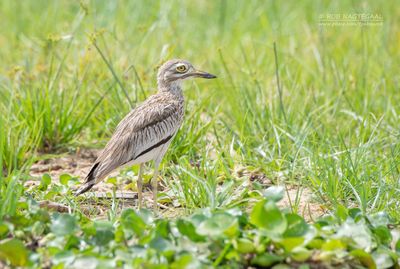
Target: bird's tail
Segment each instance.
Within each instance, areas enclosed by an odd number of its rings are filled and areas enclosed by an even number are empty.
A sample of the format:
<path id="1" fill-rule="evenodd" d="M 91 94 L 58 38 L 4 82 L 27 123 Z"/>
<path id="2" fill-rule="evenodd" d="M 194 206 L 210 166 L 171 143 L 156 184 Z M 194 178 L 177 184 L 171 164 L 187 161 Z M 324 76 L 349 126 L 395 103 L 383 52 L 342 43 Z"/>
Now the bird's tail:
<path id="1" fill-rule="evenodd" d="M 99 164 L 100 163 L 96 163 L 91 169 L 87 176 L 84 184 L 76 191 L 74 195 L 77 196 L 86 192 L 90 190 L 96 183 L 96 178 L 95 176 L 97 168 Z"/>
<path id="2" fill-rule="evenodd" d="M 95 184 L 95 182 L 94 181 L 90 181 L 85 183 L 73 194 L 76 196 L 77 196 L 86 192 L 90 190 Z"/>

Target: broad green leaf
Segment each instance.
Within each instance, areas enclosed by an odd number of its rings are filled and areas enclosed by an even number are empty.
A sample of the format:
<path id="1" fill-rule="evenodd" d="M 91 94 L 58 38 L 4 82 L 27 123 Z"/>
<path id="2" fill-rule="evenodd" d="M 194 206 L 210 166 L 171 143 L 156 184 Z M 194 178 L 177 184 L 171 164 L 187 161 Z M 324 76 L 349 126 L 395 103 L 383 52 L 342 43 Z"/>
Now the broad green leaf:
<path id="1" fill-rule="evenodd" d="M 65 250 L 75 249 L 79 247 L 80 241 L 80 239 L 76 236 L 74 234 L 70 234 L 69 236 L 68 234 L 64 240 L 66 239 L 64 247 Z M 59 240 L 60 238 L 61 237 L 57 238 Z"/>
<path id="2" fill-rule="evenodd" d="M 283 199 L 285 192 L 284 187 L 282 186 L 271 186 L 264 191 L 263 195 L 267 200 L 271 200 L 272 201 L 277 202 Z"/>
<path id="3" fill-rule="evenodd" d="M 321 246 L 322 250 L 329 251 L 342 250 L 346 249 L 346 244 L 340 240 L 336 239 L 331 239 L 327 241 Z"/>
<path id="4" fill-rule="evenodd" d="M 395 245 L 395 249 L 397 254 L 400 255 L 400 239 L 398 239 Z"/>
<path id="5" fill-rule="evenodd" d="M 346 238 L 353 241 L 356 245 L 352 247 L 368 250 L 372 249 L 372 248 L 374 244 L 372 239 L 371 232 L 363 220 L 356 223 L 351 219 L 347 219 L 339 228 L 335 237 L 341 239 Z"/>
<path id="6" fill-rule="evenodd" d="M 193 268 L 202 268 L 200 263 L 193 255 L 189 254 L 184 254 L 182 255 L 181 255 L 177 258 L 175 260 L 170 266 L 171 269 Z"/>
<path id="7" fill-rule="evenodd" d="M 93 269 L 97 269 L 99 265 L 99 260 L 94 257 L 89 257 L 89 256 L 87 257 L 82 257 L 75 259 L 75 260 L 71 266 L 71 268 L 76 268 Z"/>
<path id="8" fill-rule="evenodd" d="M 178 229 L 181 234 L 186 236 L 191 240 L 194 242 L 198 242 L 206 240 L 205 239 L 205 237 L 198 234 L 194 225 L 189 221 L 179 219 L 176 223 Z"/>
<path id="9" fill-rule="evenodd" d="M 117 243 L 121 243 L 125 241 L 125 236 L 124 229 L 122 225 L 118 225 L 115 230 L 115 240 Z"/>
<path id="10" fill-rule="evenodd" d="M 137 210 L 137 215 L 148 225 L 152 224 L 154 220 L 153 212 L 148 209 L 144 208 L 141 208 L 138 212 Z"/>
<path id="11" fill-rule="evenodd" d="M 386 245 L 390 245 L 392 238 L 392 236 L 390 230 L 385 226 L 379 226 L 375 228 L 372 228 L 372 231 L 377 238 L 378 238 L 380 243 Z"/>
<path id="12" fill-rule="evenodd" d="M 105 181 L 110 184 L 117 185 L 117 179 L 114 177 L 110 177 Z"/>
<path id="13" fill-rule="evenodd" d="M 285 264 L 278 264 L 274 266 L 270 269 L 294 269 L 290 266 Z"/>
<path id="14" fill-rule="evenodd" d="M 254 252 L 255 250 L 254 242 L 253 242 L 248 239 L 244 238 L 240 238 L 236 240 L 235 239 L 233 246 L 234 244 L 235 250 L 236 248 L 238 252 L 243 254 L 248 253 Z"/>
<path id="15" fill-rule="evenodd" d="M 375 269 L 377 268 L 373 258 L 371 255 L 363 250 L 359 249 L 358 249 L 351 251 L 349 254 L 359 260 L 361 263 L 369 269 Z"/>
<path id="16" fill-rule="evenodd" d="M 391 223 L 389 215 L 385 212 L 380 212 L 373 214 L 369 216 L 368 215 L 368 219 L 374 227 L 382 226 L 386 226 L 390 224 Z"/>
<path id="17" fill-rule="evenodd" d="M 82 225 L 81 226 L 82 231 L 83 231 L 86 236 L 93 236 L 97 233 L 96 232 L 95 222 L 89 222 L 87 223 L 86 223 Z"/>
<path id="18" fill-rule="evenodd" d="M 170 222 L 167 220 L 158 220 L 156 223 L 155 230 L 156 234 L 162 237 L 167 238 L 170 233 Z"/>
<path id="19" fill-rule="evenodd" d="M 155 249 L 158 251 L 162 251 L 173 250 L 173 245 L 167 240 L 159 236 L 150 241 L 149 246 L 150 247 Z"/>
<path id="20" fill-rule="evenodd" d="M 358 208 L 352 208 L 348 210 L 348 212 L 349 216 L 357 222 L 363 217 L 363 215 L 362 211 Z"/>
<path id="21" fill-rule="evenodd" d="M 0 239 L 6 235 L 9 231 L 9 228 L 7 224 L 1 221 L 0 222 Z"/>
<path id="22" fill-rule="evenodd" d="M 37 221 L 32 225 L 31 231 L 33 236 L 37 237 L 41 236 L 44 232 L 46 228 L 46 226 L 43 222 Z"/>
<path id="23" fill-rule="evenodd" d="M 392 268 L 392 267 L 394 264 L 394 262 L 392 258 L 387 251 L 381 250 L 377 249 L 379 250 L 373 252 L 372 255 L 373 258 L 376 264 L 377 268 L 381 269 Z"/>
<path id="24" fill-rule="evenodd" d="M 121 223 L 126 230 L 131 231 L 138 235 L 142 235 L 145 230 L 146 230 L 147 226 L 144 220 L 132 209 L 126 209 L 122 212 L 121 217 Z"/>
<path id="25" fill-rule="evenodd" d="M 302 245 L 304 242 L 304 238 L 302 237 L 287 237 L 280 240 L 279 239 L 279 243 L 285 250 L 285 251 L 289 252 L 293 250 L 295 248 Z"/>
<path id="26" fill-rule="evenodd" d="M 309 259 L 313 253 L 313 251 L 303 247 L 299 247 L 291 251 L 290 255 L 292 259 L 299 262 L 303 262 Z"/>
<path id="27" fill-rule="evenodd" d="M 212 236 L 216 237 L 221 236 L 225 236 L 232 237 L 236 235 L 238 231 L 238 223 L 236 218 L 228 214 L 222 213 L 218 213 L 200 223 L 197 229 L 197 233 L 204 236 Z"/>
<path id="28" fill-rule="evenodd" d="M 197 226 L 204 221 L 209 218 L 209 216 L 204 214 L 201 214 L 197 213 L 199 214 L 195 214 L 191 216 L 190 217 L 190 222 L 192 222 L 195 227 L 199 227 Z"/>
<path id="29" fill-rule="evenodd" d="M 96 232 L 94 236 L 95 244 L 101 246 L 107 245 L 110 241 L 114 239 L 114 229 L 112 225 L 112 223 L 103 221 L 97 221 L 93 224 L 96 230 Z"/>
<path id="30" fill-rule="evenodd" d="M 27 264 L 28 256 L 28 251 L 24 245 L 20 240 L 13 238 L 9 239 L 7 239 L 0 241 L 0 260 L 4 260 L 5 259 L 9 261 L 13 266 L 24 266 Z"/>
<path id="31" fill-rule="evenodd" d="M 284 233 L 287 227 L 287 221 L 285 217 L 278 207 L 277 207 L 275 203 L 271 201 L 262 201 L 256 204 L 253 209 L 250 216 L 250 222 L 260 228 L 264 229 L 268 232 L 275 235 L 280 235 Z"/>
<path id="32" fill-rule="evenodd" d="M 72 177 L 68 174 L 62 174 L 61 176 L 60 174 L 60 179 L 59 179 L 61 184 L 65 186 L 69 185 L 68 184 L 68 182 Z"/>
<path id="33" fill-rule="evenodd" d="M 317 238 L 315 238 L 311 240 L 308 244 L 309 247 L 312 248 L 316 249 L 320 249 L 325 242 L 325 240 Z"/>
<path id="34" fill-rule="evenodd" d="M 56 253 L 52 259 L 52 262 L 57 265 L 58 264 L 64 264 L 64 267 L 68 267 L 74 260 L 75 258 L 75 254 L 70 250 L 66 250 Z M 68 266 L 65 266 L 66 265 Z"/>
<path id="35" fill-rule="evenodd" d="M 44 175 L 43 173 L 40 184 L 38 188 L 39 188 L 39 190 L 43 191 L 47 190 L 48 187 L 51 183 L 51 178 L 49 174 L 45 173 Z"/>
<path id="36" fill-rule="evenodd" d="M 51 226 L 51 230 L 55 235 L 59 236 L 63 236 L 68 235 L 73 233 L 77 227 L 76 218 L 73 216 L 69 214 L 63 214 L 55 213 L 54 215 L 53 213 L 53 218 Z"/>
<path id="37" fill-rule="evenodd" d="M 336 208 L 336 210 L 335 214 L 340 220 L 342 222 L 346 220 L 348 216 L 348 209 L 342 205 L 340 204 L 338 204 Z"/>
<path id="38" fill-rule="evenodd" d="M 253 259 L 252 257 L 251 264 L 254 265 L 255 265 L 267 267 L 275 264 L 284 260 L 285 259 L 281 256 L 276 255 L 268 253 L 264 253 L 260 254 L 257 254 Z"/>
<path id="39" fill-rule="evenodd" d="M 290 213 L 286 214 L 286 218 L 288 225 L 286 226 L 288 226 L 284 234 L 282 235 L 285 237 L 298 237 L 306 234 L 309 229 L 309 225 L 307 224 L 303 218 L 296 214 Z"/>

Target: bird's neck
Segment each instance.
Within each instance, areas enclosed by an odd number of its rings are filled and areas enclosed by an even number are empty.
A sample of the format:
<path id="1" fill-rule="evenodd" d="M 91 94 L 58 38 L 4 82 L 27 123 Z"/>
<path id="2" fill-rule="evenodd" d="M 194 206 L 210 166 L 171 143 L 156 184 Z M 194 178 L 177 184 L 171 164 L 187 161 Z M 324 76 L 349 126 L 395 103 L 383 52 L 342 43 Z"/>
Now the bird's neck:
<path id="1" fill-rule="evenodd" d="M 159 92 L 163 92 L 170 93 L 177 97 L 179 99 L 184 99 L 182 90 L 181 83 L 180 81 L 174 81 L 167 84 L 165 83 L 160 83 L 158 84 L 158 88 Z"/>

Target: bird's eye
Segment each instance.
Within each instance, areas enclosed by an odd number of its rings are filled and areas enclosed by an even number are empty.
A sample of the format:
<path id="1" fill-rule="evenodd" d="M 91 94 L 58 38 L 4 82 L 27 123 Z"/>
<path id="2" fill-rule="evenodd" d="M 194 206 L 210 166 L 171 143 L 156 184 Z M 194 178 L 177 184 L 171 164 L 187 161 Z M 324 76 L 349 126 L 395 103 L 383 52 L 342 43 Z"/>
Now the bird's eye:
<path id="1" fill-rule="evenodd" d="M 176 71 L 179 71 L 177 72 L 182 73 L 186 71 L 187 69 L 188 68 L 184 65 L 180 65 L 176 67 Z"/>

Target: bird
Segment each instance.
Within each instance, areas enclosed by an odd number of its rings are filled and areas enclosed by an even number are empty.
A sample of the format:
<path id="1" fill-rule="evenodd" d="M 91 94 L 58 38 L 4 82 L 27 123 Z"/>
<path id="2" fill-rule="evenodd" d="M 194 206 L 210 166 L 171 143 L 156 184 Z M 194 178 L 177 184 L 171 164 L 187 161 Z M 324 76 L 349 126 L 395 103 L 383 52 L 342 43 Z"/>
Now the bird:
<path id="1" fill-rule="evenodd" d="M 182 82 L 187 79 L 194 78 L 214 79 L 216 76 L 207 72 L 197 70 L 188 60 L 174 59 L 166 62 L 158 69 L 157 78 L 157 82 L 158 92 L 148 98 L 142 103 L 128 113 L 119 123 L 110 139 L 93 164 L 83 183 L 75 193 L 75 197 L 88 191 L 96 184 L 103 180 L 112 172 L 123 167 L 136 165 L 140 165 L 137 181 L 138 199 L 138 207 L 142 208 L 142 194 L 143 182 L 142 177 L 145 163 L 152 161 L 154 162 L 154 171 L 151 183 L 153 195 L 153 211 L 157 212 L 158 208 L 157 201 L 157 182 L 159 174 L 159 166 L 170 144 L 183 122 L 184 116 L 184 105 L 185 101 L 182 90 Z"/>

